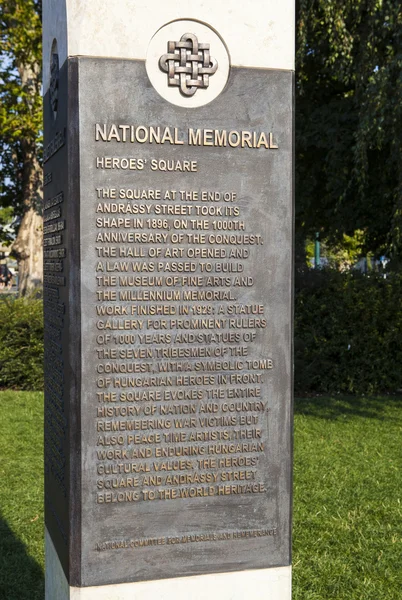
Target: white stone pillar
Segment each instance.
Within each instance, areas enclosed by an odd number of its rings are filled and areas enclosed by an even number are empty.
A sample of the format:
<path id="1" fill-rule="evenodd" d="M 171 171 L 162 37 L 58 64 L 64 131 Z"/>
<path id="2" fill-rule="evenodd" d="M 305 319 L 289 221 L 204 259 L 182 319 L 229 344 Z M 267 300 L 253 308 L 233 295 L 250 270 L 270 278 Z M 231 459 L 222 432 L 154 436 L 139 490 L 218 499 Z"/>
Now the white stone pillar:
<path id="1" fill-rule="evenodd" d="M 295 0 L 167 0 L 43 0 L 43 81 L 45 117 L 45 318 L 47 325 L 46 452 L 46 600 L 291 600 L 291 480 L 293 141 Z M 105 255 L 94 252 L 103 225 L 97 225 L 97 204 L 121 201 L 110 189 L 190 190 L 186 203 L 172 197 L 164 204 L 183 208 L 155 226 L 160 238 L 153 238 L 135 216 L 118 213 L 122 220 L 109 231 L 141 233 L 130 246 L 157 271 L 165 264 L 149 258 L 153 254 L 172 246 L 182 253 L 178 262 L 190 265 L 176 288 L 163 274 L 159 289 L 179 290 L 180 300 L 173 306 L 168 293 L 160 306 L 175 307 L 165 321 L 180 320 L 178 305 L 185 305 L 184 289 L 193 289 L 189 276 L 197 272 L 207 286 L 193 248 L 215 250 L 210 263 L 218 282 L 210 288 L 220 292 L 213 301 L 199 299 L 194 307 L 228 333 L 233 332 L 232 345 L 205 343 L 197 359 L 200 365 L 207 347 L 217 348 L 208 384 L 188 384 L 186 390 L 199 390 L 194 424 L 185 425 L 186 437 L 194 430 L 210 436 L 200 463 L 194 457 L 179 471 L 195 484 L 168 487 L 164 478 L 158 485 L 144 484 L 134 471 L 115 491 L 102 469 L 135 462 L 123 453 L 136 447 L 125 431 L 120 447 L 123 458 L 101 462 L 99 438 L 112 439 L 108 423 L 117 422 L 117 413 L 100 415 L 99 407 L 127 407 L 130 403 L 105 403 L 105 393 L 119 395 L 108 365 L 121 377 L 134 361 L 122 363 L 119 349 L 155 348 L 150 373 L 167 357 L 173 373 L 178 345 L 172 333 L 163 345 L 139 346 L 137 307 L 158 304 L 148 292 L 144 301 L 126 305 L 117 283 L 109 283 Z M 100 346 L 99 305 L 117 306 L 119 298 L 123 307 L 130 306 L 130 316 L 110 320 L 132 337 L 133 345 Z M 192 226 L 195 215 L 199 189 L 223 196 L 217 212 L 220 224 L 216 230 L 211 212 Z M 179 62 L 172 59 L 172 41 L 178 49 L 183 41 L 200 47 L 199 61 L 191 57 L 192 74 L 182 78 Z M 215 427 L 201 426 L 200 402 L 215 401 L 220 420 Z M 224 412 L 233 390 L 247 389 L 250 403 L 236 413 Z M 142 459 L 144 470 L 158 459 L 157 447 L 176 447 L 159 426 L 162 443 L 149 444 L 153 459 Z M 137 402 L 140 412 L 129 419 L 150 419 L 141 406 L 155 406 L 156 414 L 162 401 Z M 183 236 L 181 246 L 170 237 L 166 243 L 164 227 Z M 142 374 L 148 368 L 145 350 L 134 367 Z M 160 160 L 175 163 L 176 173 L 165 172 Z M 217 454 L 215 441 L 227 442 L 227 454 Z M 228 258 L 230 248 L 240 249 L 238 262 Z M 198 443 L 182 441 L 188 452 L 195 452 Z M 170 386 L 181 390 L 175 370 Z M 177 324 L 156 331 L 180 332 Z M 233 373 L 244 377 L 230 388 Z M 147 217 L 166 216 L 152 208 Z M 233 194 L 233 205 L 223 200 L 224 194 Z M 183 220 L 182 228 L 172 225 L 176 216 Z M 193 376 L 205 367 L 189 367 Z M 155 206 L 149 196 L 143 206 Z M 227 458 L 226 467 L 214 457 Z M 131 286 L 135 296 L 143 288 Z M 195 341 L 182 348 L 199 347 Z M 225 242 L 221 234 L 234 235 Z"/>

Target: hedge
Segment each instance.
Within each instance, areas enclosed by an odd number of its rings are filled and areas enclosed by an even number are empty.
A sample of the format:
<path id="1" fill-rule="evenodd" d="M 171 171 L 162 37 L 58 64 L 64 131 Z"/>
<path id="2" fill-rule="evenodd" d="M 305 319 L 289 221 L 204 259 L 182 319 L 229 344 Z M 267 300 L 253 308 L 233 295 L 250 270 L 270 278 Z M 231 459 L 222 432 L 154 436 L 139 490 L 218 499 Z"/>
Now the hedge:
<path id="1" fill-rule="evenodd" d="M 402 275 L 391 274 L 386 278 L 376 274 L 365 276 L 355 272 L 342 273 L 332 270 L 310 271 L 296 274 L 295 297 L 295 390 L 297 394 L 335 393 L 370 394 L 381 392 L 395 392 L 402 389 Z M 43 328 L 42 301 L 37 299 L 12 299 L 8 297 L 0 298 L 0 388 L 35 390 L 43 389 Z"/>
<path id="2" fill-rule="evenodd" d="M 342 273 L 330 270 L 304 272 L 296 277 L 295 322 L 295 392 L 312 393 L 339 392 L 357 394 L 370 394 L 387 391 L 393 393 L 402 388 L 402 275 L 389 273 L 386 279 L 383 275 L 373 273 L 367 276 L 353 272 Z"/>
<path id="3" fill-rule="evenodd" d="M 43 390 L 43 304 L 41 299 L 17 298 L 3 294 L 0 298 L 0 388 L 5 388 L 25 390 Z"/>

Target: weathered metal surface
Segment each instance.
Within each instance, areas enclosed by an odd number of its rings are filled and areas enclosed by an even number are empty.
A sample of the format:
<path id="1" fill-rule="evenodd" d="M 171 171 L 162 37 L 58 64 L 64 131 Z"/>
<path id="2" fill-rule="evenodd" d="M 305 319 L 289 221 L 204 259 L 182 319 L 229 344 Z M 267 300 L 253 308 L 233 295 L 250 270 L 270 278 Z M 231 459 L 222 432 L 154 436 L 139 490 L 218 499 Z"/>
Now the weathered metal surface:
<path id="1" fill-rule="evenodd" d="M 49 92 L 44 99 L 44 244 L 44 267 L 45 367 L 45 521 L 66 574 L 77 580 L 80 570 L 80 479 L 80 450 L 81 446 L 79 396 L 81 365 L 80 352 L 80 330 L 79 197 L 77 191 L 79 180 L 79 168 L 76 149 L 78 145 L 76 63 L 72 61 L 62 67 L 57 78 L 58 104 L 50 103 Z"/>
<path id="2" fill-rule="evenodd" d="M 80 335 L 69 338 L 70 362 L 81 390 L 78 396 L 75 384 L 70 412 L 77 412 L 80 458 L 72 467 L 69 488 L 77 503 L 71 526 L 79 559 L 72 563 L 70 583 L 86 586 L 290 564 L 292 333 L 292 279 L 293 191 L 292 187 L 293 81 L 291 72 L 232 68 L 226 91 L 207 106 L 191 109 L 178 108 L 162 100 L 149 83 L 143 62 L 86 58 L 70 60 L 70 69 L 78 68 L 78 91 L 71 90 L 69 114 L 74 123 L 75 143 L 69 147 L 69 203 L 75 207 L 71 215 L 75 252 L 69 279 L 79 284 L 68 292 L 77 317 L 73 322 Z M 59 107 L 63 96 L 60 82 Z"/>

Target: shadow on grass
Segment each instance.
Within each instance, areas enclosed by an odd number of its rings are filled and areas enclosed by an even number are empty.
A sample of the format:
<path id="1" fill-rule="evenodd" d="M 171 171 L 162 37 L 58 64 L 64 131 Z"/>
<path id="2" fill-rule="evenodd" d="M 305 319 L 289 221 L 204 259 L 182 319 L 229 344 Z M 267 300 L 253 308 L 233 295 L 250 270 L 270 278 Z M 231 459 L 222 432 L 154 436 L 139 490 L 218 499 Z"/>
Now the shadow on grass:
<path id="1" fill-rule="evenodd" d="M 295 414 L 310 416 L 330 420 L 348 417 L 359 417 L 383 420 L 395 420 L 395 414 L 393 409 L 402 408 L 402 396 L 361 397 L 345 396 L 316 396 L 318 397 L 295 398 L 294 407 Z"/>
<path id="2" fill-rule="evenodd" d="M 27 554 L 25 546 L 14 534 L 5 520 L 0 517 L 0 598 L 6 600 L 43 600 L 44 596 L 44 574 L 41 566 L 31 557 Z"/>

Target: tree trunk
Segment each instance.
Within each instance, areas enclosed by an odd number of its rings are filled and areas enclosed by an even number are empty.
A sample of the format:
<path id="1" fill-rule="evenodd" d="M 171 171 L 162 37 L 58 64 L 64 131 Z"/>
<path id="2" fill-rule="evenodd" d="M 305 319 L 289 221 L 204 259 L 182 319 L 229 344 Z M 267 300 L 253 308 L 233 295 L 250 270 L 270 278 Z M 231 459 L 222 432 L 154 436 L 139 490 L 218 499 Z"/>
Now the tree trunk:
<path id="1" fill-rule="evenodd" d="M 21 182 L 24 211 L 16 239 L 12 246 L 12 251 L 19 263 L 19 295 L 25 295 L 43 285 L 43 172 L 37 154 L 36 138 L 28 136 L 21 140 L 22 167 L 21 174 Z M 25 64 L 21 63 L 16 65 L 20 75 L 22 87 L 25 91 L 28 110 L 34 112 L 34 104 L 40 90 L 41 80 L 41 68 L 39 63 Z"/>
<path id="2" fill-rule="evenodd" d="M 35 147 L 25 147 L 22 143 L 24 154 L 23 179 L 24 212 L 16 240 L 12 246 L 12 251 L 19 263 L 19 295 L 25 295 L 42 286 L 43 282 L 43 203 L 42 170 L 36 155 Z"/>

